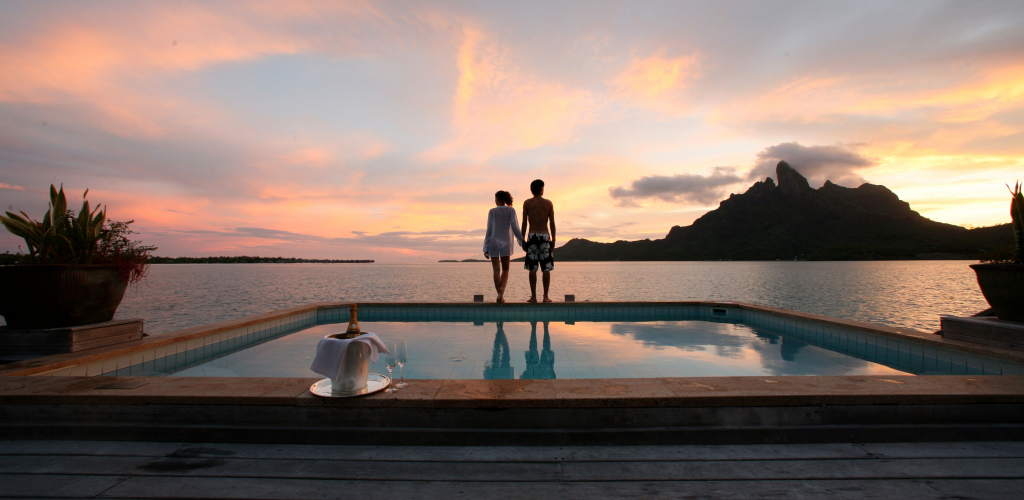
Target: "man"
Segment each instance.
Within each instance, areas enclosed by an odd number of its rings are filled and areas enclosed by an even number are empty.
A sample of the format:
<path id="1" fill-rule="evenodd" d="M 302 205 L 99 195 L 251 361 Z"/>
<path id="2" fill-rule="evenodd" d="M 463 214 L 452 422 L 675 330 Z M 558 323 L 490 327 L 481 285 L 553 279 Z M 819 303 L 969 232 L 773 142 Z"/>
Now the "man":
<path id="1" fill-rule="evenodd" d="M 526 252 L 525 268 L 530 271 L 529 277 L 532 295 L 528 302 L 537 303 L 536 290 L 538 269 L 543 272 L 543 285 L 544 289 L 543 302 L 549 303 L 550 271 L 554 269 L 553 250 L 555 246 L 555 225 L 553 203 L 543 197 L 544 191 L 544 182 L 538 178 L 531 183 L 530 188 L 534 196 L 523 203 L 523 219 L 522 234 L 527 235 L 526 242 L 523 248 Z"/>

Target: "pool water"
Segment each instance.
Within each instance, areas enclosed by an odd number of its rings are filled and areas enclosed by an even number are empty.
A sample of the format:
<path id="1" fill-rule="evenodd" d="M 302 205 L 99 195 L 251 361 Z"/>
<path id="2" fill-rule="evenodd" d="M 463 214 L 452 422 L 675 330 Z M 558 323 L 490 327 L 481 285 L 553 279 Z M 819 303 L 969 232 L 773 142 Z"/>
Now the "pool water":
<path id="1" fill-rule="evenodd" d="M 823 345 L 795 335 L 740 323 L 687 320 L 679 321 L 602 322 L 526 321 L 504 322 L 361 322 L 362 330 L 375 332 L 385 343 L 408 341 L 409 360 L 404 369 L 406 379 L 541 379 L 795 375 L 893 375 L 917 373 L 941 374 L 955 371 L 905 367 Z M 309 368 L 321 337 L 344 330 L 345 324 L 326 324 L 301 330 L 185 366 L 172 368 L 161 374 L 178 376 L 317 377 Z M 382 355 L 370 372 L 387 373 Z"/>

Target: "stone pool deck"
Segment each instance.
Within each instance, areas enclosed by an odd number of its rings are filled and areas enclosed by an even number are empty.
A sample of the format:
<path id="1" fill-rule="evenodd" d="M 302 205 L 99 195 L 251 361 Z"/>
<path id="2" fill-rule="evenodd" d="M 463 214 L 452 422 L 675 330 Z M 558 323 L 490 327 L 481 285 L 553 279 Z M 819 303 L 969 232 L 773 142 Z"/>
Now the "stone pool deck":
<path id="1" fill-rule="evenodd" d="M 579 447 L 450 447 L 281 445 L 169 442 L 0 441 L 0 497 L 143 499 L 174 498 L 398 498 L 411 500 L 441 498 L 591 498 L 681 498 L 904 499 L 1017 499 L 1024 485 L 1024 442 L 925 443 L 854 443 L 777 445 Z"/>
<path id="2" fill-rule="evenodd" d="M 0 377 L 0 439 L 88 439 L 153 441 L 176 440 L 225 442 L 450 445 L 632 445 L 705 443 L 710 444 L 887 441 L 1024 440 L 1024 376 L 952 376 L 736 377 L 546 380 L 411 380 L 410 386 L 392 394 L 380 393 L 358 398 L 326 399 L 309 394 L 312 378 L 36 377 Z"/>
<path id="3" fill-rule="evenodd" d="M 315 378 L 196 378 L 113 376 L 165 356 L 202 358 L 203 349 L 229 344 L 244 347 L 254 335 L 280 335 L 312 325 L 347 321 L 348 303 L 322 303 L 153 336 L 123 345 L 44 357 L 0 366 L 0 439 L 86 439 L 90 440 L 429 445 L 615 445 L 1024 440 L 1024 375 L 723 377 L 535 380 L 416 380 L 400 392 L 347 399 L 321 399 L 308 392 Z M 946 339 L 936 335 L 734 302 L 641 303 L 568 303 L 537 305 L 513 304 L 376 304 L 398 319 L 409 310 L 434 307 L 438 318 L 508 315 L 524 312 L 602 319 L 596 312 L 617 308 L 641 322 L 662 310 L 686 308 L 709 318 L 721 314 L 764 321 L 783 329 L 800 329 L 821 338 L 820 345 L 827 347 L 869 338 L 873 346 L 899 356 L 927 356 L 928 350 L 958 357 L 961 368 L 988 373 L 987 362 L 1003 373 L 1020 373 L 1024 352 Z"/>
<path id="4" fill-rule="evenodd" d="M 713 310 L 736 311 L 776 328 L 793 329 L 810 326 L 817 329 L 823 346 L 842 347 L 845 343 L 855 341 L 857 336 L 877 339 L 879 348 L 884 349 L 883 341 L 889 342 L 888 350 L 920 355 L 909 350 L 922 348 L 955 352 L 963 365 L 975 365 L 984 357 L 1005 361 L 1019 369 L 1024 362 L 1024 351 L 1020 351 L 947 338 L 937 335 L 906 328 L 898 328 L 738 302 L 585 302 L 538 304 L 511 303 L 499 305 L 484 303 L 359 303 L 360 307 L 375 307 L 412 310 L 434 308 L 440 311 L 435 321 L 455 317 L 454 311 L 479 312 L 480 321 L 495 321 L 485 317 L 497 311 L 513 316 L 519 312 L 581 312 L 582 316 L 593 309 L 636 309 L 640 311 L 632 321 L 645 321 L 643 312 L 675 308 L 691 308 L 702 313 L 699 319 L 716 320 Z M 227 321 L 183 329 L 178 331 L 154 335 L 136 341 L 79 352 L 46 356 L 8 364 L 0 365 L 0 376 L 89 376 L 109 374 L 162 357 L 195 352 L 209 346 L 235 342 L 244 343 L 244 339 L 265 333 L 271 335 L 290 329 L 347 321 L 350 302 L 324 302 L 295 307 Z M 472 314 L 462 321 L 473 321 Z M 394 319 L 402 320 L 397 312 Z"/>

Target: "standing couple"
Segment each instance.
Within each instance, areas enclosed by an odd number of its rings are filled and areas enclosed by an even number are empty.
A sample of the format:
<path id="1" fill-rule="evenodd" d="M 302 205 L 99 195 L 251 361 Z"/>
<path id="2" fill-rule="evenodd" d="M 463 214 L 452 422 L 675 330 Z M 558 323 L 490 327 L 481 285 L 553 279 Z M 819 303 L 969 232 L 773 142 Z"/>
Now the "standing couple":
<path id="1" fill-rule="evenodd" d="M 543 271 L 543 302 L 551 302 L 548 295 L 550 283 L 550 273 L 554 265 L 552 252 L 555 244 L 555 226 L 553 206 L 552 202 L 544 198 L 544 182 L 538 179 L 531 182 L 530 189 L 534 196 L 523 204 L 524 221 L 520 231 L 511 193 L 499 190 L 495 195 L 496 208 L 492 208 L 489 213 L 486 234 L 483 248 L 485 257 L 492 261 L 494 283 L 497 293 L 497 303 L 505 302 L 503 297 L 507 282 L 510 258 L 513 252 L 512 236 L 526 252 L 525 267 L 528 270 L 532 296 L 527 302 L 536 303 L 537 270 Z M 529 234 L 524 244 L 523 234 Z"/>

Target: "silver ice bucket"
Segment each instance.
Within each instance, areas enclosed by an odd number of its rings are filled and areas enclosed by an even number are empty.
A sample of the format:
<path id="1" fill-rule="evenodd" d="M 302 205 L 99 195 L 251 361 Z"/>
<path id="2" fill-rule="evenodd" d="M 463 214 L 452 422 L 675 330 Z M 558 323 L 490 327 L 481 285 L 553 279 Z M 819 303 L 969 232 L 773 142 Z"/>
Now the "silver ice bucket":
<path id="1" fill-rule="evenodd" d="M 338 378 L 331 380 L 331 393 L 339 395 L 351 395 L 361 393 L 367 390 L 367 381 L 372 348 L 364 342 L 350 342 L 347 347 L 344 354 L 343 369 Z M 326 338 L 344 339 L 353 337 L 341 333 L 326 336 Z"/>

